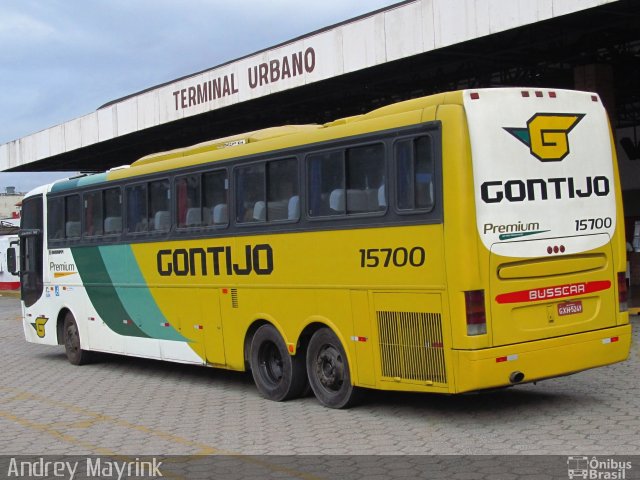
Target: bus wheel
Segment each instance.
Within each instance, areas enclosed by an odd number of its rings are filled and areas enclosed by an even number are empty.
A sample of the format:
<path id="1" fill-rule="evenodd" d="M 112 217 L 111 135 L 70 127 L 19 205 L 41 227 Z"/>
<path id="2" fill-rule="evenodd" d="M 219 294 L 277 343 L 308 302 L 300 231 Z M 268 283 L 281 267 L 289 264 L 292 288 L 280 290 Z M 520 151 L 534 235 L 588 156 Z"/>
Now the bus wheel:
<path id="1" fill-rule="evenodd" d="M 308 346 L 306 363 L 310 385 L 317 399 L 324 405 L 331 408 L 347 408 L 356 402 L 359 396 L 359 390 L 351 384 L 349 366 L 345 352 L 338 337 L 328 328 L 322 328 L 313 335 Z"/>
<path id="2" fill-rule="evenodd" d="M 303 355 L 291 356 L 288 351 L 284 341 L 274 326 L 270 325 L 263 325 L 256 332 L 251 343 L 250 362 L 253 378 L 258 390 L 265 398 L 275 401 L 283 401 L 301 396 L 306 385 L 306 375 Z"/>
<path id="3" fill-rule="evenodd" d="M 81 349 L 81 345 L 79 332 L 74 318 L 71 312 L 67 312 L 64 321 L 63 331 L 64 337 L 64 343 L 66 355 L 70 363 L 74 365 L 82 365 L 89 362 L 90 358 L 90 352 Z"/>

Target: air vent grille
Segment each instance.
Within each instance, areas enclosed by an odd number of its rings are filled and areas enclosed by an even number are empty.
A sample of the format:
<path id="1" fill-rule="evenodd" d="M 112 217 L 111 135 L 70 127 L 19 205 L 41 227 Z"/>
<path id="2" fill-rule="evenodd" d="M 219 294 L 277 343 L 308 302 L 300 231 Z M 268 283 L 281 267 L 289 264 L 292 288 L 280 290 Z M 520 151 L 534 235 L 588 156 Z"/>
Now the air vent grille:
<path id="1" fill-rule="evenodd" d="M 423 381 L 443 384 L 447 383 L 441 320 L 441 315 L 433 313 L 378 311 L 377 318 L 382 376 L 414 382 Z"/>

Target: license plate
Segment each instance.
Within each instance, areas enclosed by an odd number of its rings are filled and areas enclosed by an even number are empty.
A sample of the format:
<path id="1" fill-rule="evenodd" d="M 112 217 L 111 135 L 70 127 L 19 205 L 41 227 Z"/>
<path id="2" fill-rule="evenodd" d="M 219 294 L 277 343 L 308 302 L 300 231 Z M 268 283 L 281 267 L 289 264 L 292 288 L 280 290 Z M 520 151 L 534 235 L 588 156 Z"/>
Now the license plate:
<path id="1" fill-rule="evenodd" d="M 567 302 L 558 304 L 558 315 L 561 316 L 576 314 L 579 314 L 583 312 L 583 308 L 582 301 L 576 301 L 572 302 Z"/>

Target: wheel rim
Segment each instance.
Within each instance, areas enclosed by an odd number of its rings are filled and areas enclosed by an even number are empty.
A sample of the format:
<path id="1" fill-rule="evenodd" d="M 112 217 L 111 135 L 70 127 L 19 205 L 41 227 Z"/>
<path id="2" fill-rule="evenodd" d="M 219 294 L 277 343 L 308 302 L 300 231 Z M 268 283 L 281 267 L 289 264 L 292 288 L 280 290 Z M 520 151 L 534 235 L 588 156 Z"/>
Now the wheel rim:
<path id="1" fill-rule="evenodd" d="M 283 375 L 283 361 L 277 346 L 273 343 L 265 343 L 260 349 L 259 356 L 260 368 L 264 379 L 272 385 L 277 385 L 282 381 Z"/>
<path id="2" fill-rule="evenodd" d="M 344 364 L 342 356 L 338 349 L 330 345 L 325 345 L 320 351 L 317 357 L 316 364 L 316 375 L 322 386 L 328 391 L 334 393 L 340 391 L 344 382 Z"/>

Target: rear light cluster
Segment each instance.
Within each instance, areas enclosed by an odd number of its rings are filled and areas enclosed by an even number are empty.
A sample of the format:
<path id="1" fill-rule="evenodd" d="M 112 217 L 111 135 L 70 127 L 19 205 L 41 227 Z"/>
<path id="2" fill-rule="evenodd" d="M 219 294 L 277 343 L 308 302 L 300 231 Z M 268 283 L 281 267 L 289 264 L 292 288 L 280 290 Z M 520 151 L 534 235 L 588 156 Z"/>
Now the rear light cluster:
<path id="1" fill-rule="evenodd" d="M 487 332 L 486 325 L 486 316 L 485 305 L 484 290 L 464 291 L 465 297 L 466 318 L 467 330 L 467 335 L 474 336 L 484 334 Z"/>
<path id="2" fill-rule="evenodd" d="M 624 312 L 628 310 L 628 292 L 626 280 L 626 276 L 625 272 L 618 272 L 617 276 L 618 282 L 619 311 Z"/>

